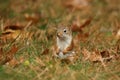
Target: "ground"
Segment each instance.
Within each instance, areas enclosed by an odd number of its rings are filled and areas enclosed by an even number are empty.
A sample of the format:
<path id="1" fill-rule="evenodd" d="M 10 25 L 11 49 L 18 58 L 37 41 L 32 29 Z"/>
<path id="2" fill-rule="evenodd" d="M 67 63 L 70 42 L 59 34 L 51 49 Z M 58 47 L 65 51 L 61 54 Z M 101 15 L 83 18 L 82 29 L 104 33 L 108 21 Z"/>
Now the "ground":
<path id="1" fill-rule="evenodd" d="M 82 54 L 84 48 L 90 52 L 94 52 L 96 51 L 101 52 L 105 51 L 109 53 L 111 55 L 117 54 L 118 56 L 120 53 L 120 44 L 119 40 L 120 40 L 119 35 L 117 35 L 117 33 L 120 28 L 120 1 L 118 0 L 79 0 L 81 1 L 85 3 L 87 5 L 83 5 L 83 3 L 79 5 L 75 3 L 73 4 L 72 0 L 67 0 L 66 1 L 62 0 L 18 0 L 20 1 L 14 0 L 0 0 L 0 27 L 1 25 L 0 33 L 1 37 L 2 35 L 1 42 L 3 41 L 5 43 L 0 43 L 0 61 L 1 59 L 0 66 L 0 80 L 119 80 L 120 78 L 120 60 L 118 59 L 112 60 L 105 62 L 106 67 L 100 63 L 102 62 L 98 62 L 94 63 L 94 62 L 89 60 L 83 61 L 84 57 Z M 80 26 L 86 22 L 87 21 L 89 21 L 89 24 L 85 24 L 84 28 L 79 28 L 81 29 L 80 33 L 79 31 L 73 31 L 73 37 L 77 37 L 75 36 L 79 33 L 80 35 L 76 38 L 79 43 L 74 45 L 78 46 L 78 51 L 79 57 L 77 61 L 73 64 L 67 64 L 59 60 L 55 61 L 53 60 L 52 55 L 54 51 L 53 52 L 53 47 L 55 44 L 56 35 L 55 33 L 57 26 L 61 24 L 68 25 L 75 25 Z M 9 32 L 8 34 L 6 30 L 4 30 L 6 26 L 12 26 L 14 25 L 18 29 L 12 29 L 13 32 Z M 14 54 L 10 58 L 10 60 L 2 59 L 3 54 L 7 55 L 8 54 Z M 7 41 L 2 40 L 7 37 L 6 36 L 11 39 Z M 20 38 L 14 38 L 19 35 L 17 34 L 20 34 Z M 80 1 L 78 0 L 73 0 L 74 1 Z M 8 36 L 8 35 L 12 35 L 13 36 Z"/>

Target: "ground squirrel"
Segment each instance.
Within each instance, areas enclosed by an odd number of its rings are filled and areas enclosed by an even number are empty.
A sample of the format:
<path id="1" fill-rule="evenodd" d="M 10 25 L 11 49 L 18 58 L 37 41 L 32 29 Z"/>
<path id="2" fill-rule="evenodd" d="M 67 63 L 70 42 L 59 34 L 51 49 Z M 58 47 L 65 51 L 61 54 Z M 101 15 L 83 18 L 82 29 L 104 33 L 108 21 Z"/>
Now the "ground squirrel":
<path id="1" fill-rule="evenodd" d="M 56 41 L 56 47 L 55 48 L 56 54 L 54 55 L 62 60 L 70 60 L 68 61 L 73 62 L 75 58 L 76 53 L 74 51 L 74 44 L 72 34 L 71 28 L 70 27 L 60 26 L 57 28 Z"/>

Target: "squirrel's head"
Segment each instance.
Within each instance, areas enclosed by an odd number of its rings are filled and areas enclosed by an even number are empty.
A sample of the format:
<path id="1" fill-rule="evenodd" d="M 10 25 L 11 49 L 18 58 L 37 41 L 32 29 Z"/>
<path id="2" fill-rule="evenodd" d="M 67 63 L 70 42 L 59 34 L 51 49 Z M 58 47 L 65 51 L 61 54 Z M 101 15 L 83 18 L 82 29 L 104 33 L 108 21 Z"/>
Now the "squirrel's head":
<path id="1" fill-rule="evenodd" d="M 59 26 L 57 30 L 57 37 L 62 40 L 68 39 L 72 37 L 72 32 L 70 27 L 63 26 Z"/>

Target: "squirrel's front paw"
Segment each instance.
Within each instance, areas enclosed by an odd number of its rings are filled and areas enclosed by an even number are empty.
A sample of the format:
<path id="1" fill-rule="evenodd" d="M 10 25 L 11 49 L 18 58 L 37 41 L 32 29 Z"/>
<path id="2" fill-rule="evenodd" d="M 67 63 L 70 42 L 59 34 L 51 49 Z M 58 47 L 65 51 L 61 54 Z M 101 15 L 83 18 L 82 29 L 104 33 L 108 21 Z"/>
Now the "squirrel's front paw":
<path id="1" fill-rule="evenodd" d="M 62 59 L 66 58 L 64 54 L 62 53 L 64 52 L 59 52 L 59 53 L 58 55 L 60 59 Z"/>

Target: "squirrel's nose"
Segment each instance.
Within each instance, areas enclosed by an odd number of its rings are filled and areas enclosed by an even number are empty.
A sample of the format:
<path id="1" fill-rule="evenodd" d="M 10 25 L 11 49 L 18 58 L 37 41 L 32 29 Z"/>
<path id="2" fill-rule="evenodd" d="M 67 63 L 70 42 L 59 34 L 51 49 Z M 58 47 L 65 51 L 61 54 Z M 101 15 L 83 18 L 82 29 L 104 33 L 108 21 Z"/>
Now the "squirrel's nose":
<path id="1" fill-rule="evenodd" d="M 57 34 L 58 37 L 62 37 L 62 33 L 60 32 L 58 33 Z"/>

